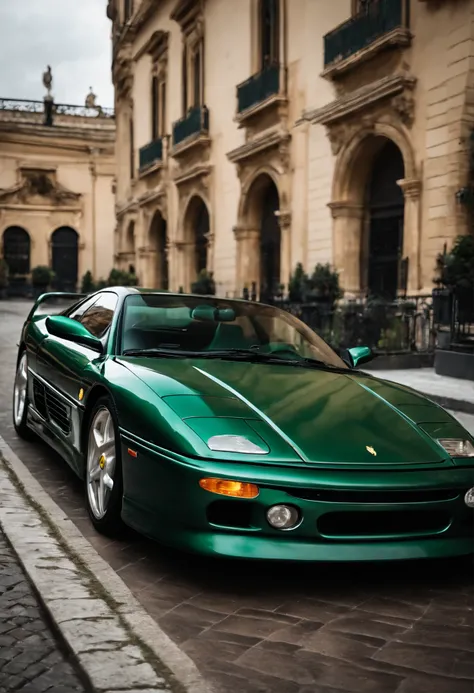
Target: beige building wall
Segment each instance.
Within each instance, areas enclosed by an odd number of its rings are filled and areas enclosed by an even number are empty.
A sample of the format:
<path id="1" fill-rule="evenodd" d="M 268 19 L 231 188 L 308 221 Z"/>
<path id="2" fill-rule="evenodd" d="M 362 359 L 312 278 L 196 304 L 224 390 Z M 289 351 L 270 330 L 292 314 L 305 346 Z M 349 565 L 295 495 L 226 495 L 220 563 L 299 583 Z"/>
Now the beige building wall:
<path id="1" fill-rule="evenodd" d="M 400 6 L 402 21 L 380 34 L 365 47 L 321 66 L 319 71 L 332 91 L 332 97 L 322 104 L 320 98 L 315 98 L 301 127 L 311 126 L 308 198 L 310 213 L 310 248 L 314 248 L 314 256 L 331 259 L 340 271 L 343 286 L 351 293 L 365 292 L 378 282 L 369 275 L 372 214 L 370 210 L 369 189 L 377 156 L 386 142 L 394 143 L 403 160 L 404 170 L 398 182 L 404 197 L 402 216 L 403 233 L 399 251 L 398 289 L 413 294 L 431 293 L 436 257 L 459 234 L 468 233 L 469 217 L 467 206 L 459 201 L 459 193 L 473 184 L 469 177 L 470 135 L 474 125 L 473 93 L 474 1 L 443 2 L 392 0 L 389 7 L 392 14 Z M 348 19 L 358 3 L 341 3 L 332 3 L 345 8 L 345 17 L 339 15 L 340 23 Z M 328 28 L 326 16 L 325 31 L 332 29 L 341 36 L 344 28 L 336 21 Z M 388 262 L 373 273 L 394 274 Z M 359 22 L 359 32 L 363 31 L 364 12 L 351 20 Z M 329 231 L 330 245 L 323 243 L 322 229 Z M 386 234 L 391 221 L 385 218 L 380 229 Z M 327 223 L 327 202 L 334 218 Z M 327 152 L 328 138 L 332 146 L 332 155 Z M 385 171 L 392 165 L 387 158 Z M 356 32 L 352 33 L 355 48 Z"/>
<path id="2" fill-rule="evenodd" d="M 115 218 L 113 181 L 116 173 L 114 155 L 115 123 L 110 113 L 98 118 L 96 112 L 88 112 L 81 108 L 73 109 L 73 114 L 57 114 L 52 125 L 44 125 L 43 105 L 39 102 L 3 101 L 0 113 L 0 256 L 4 256 L 10 266 L 11 283 L 20 293 L 25 291 L 31 270 L 38 265 L 47 265 L 55 270 L 58 289 L 75 290 L 85 272 L 90 270 L 96 278 L 107 277 L 113 265 L 113 254 Z M 62 238 L 54 232 L 65 227 L 69 230 Z M 77 278 L 73 275 L 77 256 Z M 20 228 L 20 236 L 11 231 Z"/>
<path id="3" fill-rule="evenodd" d="M 467 213 L 455 196 L 467 183 L 467 140 L 472 119 L 471 40 L 474 0 L 454 3 L 417 0 L 373 0 L 363 11 L 358 0 L 323 2 L 316 0 L 153 0 L 109 0 L 108 15 L 113 23 L 113 67 L 117 115 L 116 260 L 120 267 L 137 269 L 141 285 L 189 290 L 203 266 L 214 273 L 219 294 L 241 294 L 245 287 L 265 297 L 285 284 L 298 261 L 310 272 L 318 262 L 335 264 L 347 293 L 365 293 L 375 270 L 368 192 L 375 164 L 387 142 L 392 142 L 391 161 L 377 170 L 399 170 L 398 211 L 403 229 L 397 257 L 391 266 L 378 263 L 376 271 L 412 294 L 431 290 L 435 256 L 446 242 L 467 230 Z M 392 20 L 399 7 L 401 17 L 358 48 L 356 42 L 364 32 L 364 14 L 381 10 Z M 324 36 L 333 33 L 341 37 L 340 25 L 351 19 L 356 28 L 344 33 L 344 54 L 324 62 Z M 263 7 L 270 7 L 274 21 L 269 35 L 261 32 Z M 395 236 L 394 222 L 378 218 L 379 244 L 383 234 Z M 153 117 L 153 95 L 160 93 Z M 266 45 L 267 63 L 262 63 Z"/>

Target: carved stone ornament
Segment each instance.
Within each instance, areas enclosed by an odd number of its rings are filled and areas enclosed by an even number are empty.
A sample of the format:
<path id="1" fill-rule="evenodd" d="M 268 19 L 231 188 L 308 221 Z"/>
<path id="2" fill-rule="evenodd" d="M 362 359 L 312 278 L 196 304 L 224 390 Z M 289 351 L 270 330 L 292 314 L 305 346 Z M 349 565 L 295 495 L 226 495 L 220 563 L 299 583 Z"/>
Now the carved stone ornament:
<path id="1" fill-rule="evenodd" d="M 392 99 L 392 108 L 406 127 L 412 127 L 414 121 L 415 105 L 415 101 L 412 94 L 402 93 Z"/>
<path id="2" fill-rule="evenodd" d="M 326 127 L 326 131 L 331 147 L 332 155 L 337 156 L 343 147 L 349 139 L 350 135 L 350 128 L 346 125 L 339 125 L 337 126 L 332 126 Z"/>
<path id="3" fill-rule="evenodd" d="M 48 171 L 29 169 L 27 170 L 22 170 L 22 179 L 19 184 L 11 188 L 0 191 L 0 204 L 16 204 L 20 205 L 31 204 L 58 205 L 77 205 L 81 197 L 81 195 L 70 190 L 58 183 L 55 178 L 55 174 Z"/>

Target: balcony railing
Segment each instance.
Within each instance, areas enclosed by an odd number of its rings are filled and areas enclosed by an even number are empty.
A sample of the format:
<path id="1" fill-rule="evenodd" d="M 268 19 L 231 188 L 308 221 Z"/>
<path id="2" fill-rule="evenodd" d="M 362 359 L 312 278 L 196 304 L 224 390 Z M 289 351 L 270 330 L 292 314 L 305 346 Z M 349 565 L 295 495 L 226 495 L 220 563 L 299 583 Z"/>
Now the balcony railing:
<path id="1" fill-rule="evenodd" d="M 201 134 L 206 135 L 209 133 L 209 112 L 206 106 L 195 106 L 189 110 L 185 117 L 173 123 L 173 146 L 176 146 L 180 144 L 189 137 L 196 136 Z"/>
<path id="2" fill-rule="evenodd" d="M 275 64 L 265 68 L 237 86 L 237 90 L 238 112 L 239 114 L 263 102 L 271 96 L 279 93 L 280 89 L 280 78 L 281 70 L 279 64 Z"/>
<path id="3" fill-rule="evenodd" d="M 366 7 L 358 13 L 329 33 L 324 38 L 324 62 L 325 68 L 331 64 L 345 59 L 366 47 L 382 36 L 398 28 L 406 27 L 409 8 L 409 0 L 379 0 L 375 2 L 369 0 Z"/>
<path id="4" fill-rule="evenodd" d="M 103 108 L 98 106 L 93 108 L 88 108 L 84 106 L 71 105 L 67 104 L 58 104 L 52 103 L 52 111 L 54 115 L 60 115 L 86 117 L 95 118 L 99 117 L 104 118 L 114 118 L 114 108 Z M 43 113 L 49 102 L 19 99 L 0 98 L 0 111 L 10 111 L 28 113 Z"/>
<path id="5" fill-rule="evenodd" d="M 163 141 L 161 137 L 140 148 L 139 153 L 139 169 L 142 171 L 161 161 L 163 157 Z"/>

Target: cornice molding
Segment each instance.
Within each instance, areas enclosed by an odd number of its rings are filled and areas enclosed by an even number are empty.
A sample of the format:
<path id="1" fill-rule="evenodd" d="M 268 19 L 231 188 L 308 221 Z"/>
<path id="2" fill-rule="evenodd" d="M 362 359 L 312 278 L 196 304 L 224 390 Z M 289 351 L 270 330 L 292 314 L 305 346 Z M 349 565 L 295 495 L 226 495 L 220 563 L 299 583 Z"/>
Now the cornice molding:
<path id="1" fill-rule="evenodd" d="M 305 112 L 299 122 L 306 120 L 314 124 L 329 125 L 348 116 L 366 109 L 381 100 L 398 96 L 406 90 L 413 91 L 417 80 L 413 75 L 400 75 L 388 76 L 364 86 L 339 98 L 320 108 Z"/>

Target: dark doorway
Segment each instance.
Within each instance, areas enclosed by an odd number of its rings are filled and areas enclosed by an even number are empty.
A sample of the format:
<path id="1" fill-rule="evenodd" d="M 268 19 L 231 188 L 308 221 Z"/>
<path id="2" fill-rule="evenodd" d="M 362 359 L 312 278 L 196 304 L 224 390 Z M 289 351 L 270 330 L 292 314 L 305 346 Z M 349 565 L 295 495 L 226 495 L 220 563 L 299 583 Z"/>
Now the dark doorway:
<path id="1" fill-rule="evenodd" d="M 61 227 L 52 233 L 52 269 L 55 275 L 53 285 L 56 290 L 61 291 L 75 292 L 77 288 L 78 278 L 78 235 L 76 231 L 69 227 Z"/>
<path id="2" fill-rule="evenodd" d="M 210 229 L 209 213 L 205 204 L 200 198 L 197 197 L 196 204 L 194 228 L 195 250 L 195 269 L 197 277 L 202 270 L 207 269 L 208 256 L 208 236 Z"/>
<path id="3" fill-rule="evenodd" d="M 368 204 L 370 217 L 369 226 L 368 261 L 368 294 L 389 300 L 394 300 L 400 287 L 403 246 L 404 200 L 403 192 L 397 181 L 404 178 L 404 162 L 400 151 L 394 143 L 387 141 L 378 153 L 374 162 L 368 193 Z"/>
<path id="4" fill-rule="evenodd" d="M 156 212 L 153 218 L 150 233 L 150 244 L 153 251 L 155 251 L 153 256 L 154 266 L 152 274 L 153 278 L 153 288 L 168 290 L 169 286 L 168 255 L 167 257 L 167 224 L 160 212 Z"/>
<path id="5" fill-rule="evenodd" d="M 3 257 L 9 269 L 9 295 L 25 295 L 28 290 L 28 276 L 30 272 L 30 237 L 27 231 L 21 227 L 14 226 L 6 229 L 3 235 Z"/>
<path id="6" fill-rule="evenodd" d="M 278 191 L 274 183 L 269 178 L 268 185 L 263 192 L 262 201 L 262 213 L 260 231 L 260 300 L 266 302 L 271 302 L 279 290 L 280 278 L 281 234 L 278 218 L 275 214 L 279 209 L 279 198 Z"/>

